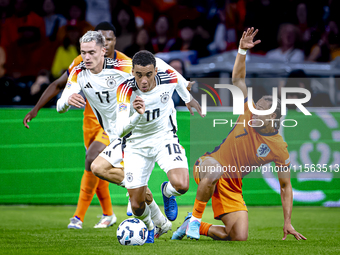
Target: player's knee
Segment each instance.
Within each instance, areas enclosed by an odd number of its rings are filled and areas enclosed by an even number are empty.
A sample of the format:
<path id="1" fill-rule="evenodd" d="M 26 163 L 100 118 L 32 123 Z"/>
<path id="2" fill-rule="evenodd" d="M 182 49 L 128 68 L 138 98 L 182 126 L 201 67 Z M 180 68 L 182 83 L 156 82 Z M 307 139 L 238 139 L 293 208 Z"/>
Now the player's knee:
<path id="1" fill-rule="evenodd" d="M 99 162 L 93 161 L 91 165 L 91 170 L 94 175 L 98 177 L 102 176 L 102 169 L 103 169 L 100 164 L 97 163 Z"/>
<path id="2" fill-rule="evenodd" d="M 206 188 L 211 189 L 213 189 L 217 183 L 219 179 L 220 178 L 210 178 L 205 177 L 205 178 L 201 180 L 202 185 L 204 184 Z"/>
<path id="3" fill-rule="evenodd" d="M 210 178 L 211 185 L 214 186 L 215 186 L 220 178 L 221 177 L 215 177 L 217 178 L 212 177 L 214 178 Z"/>
<path id="4" fill-rule="evenodd" d="M 233 238 L 232 236 L 231 241 L 246 241 L 248 237 L 248 233 L 240 233 L 236 234 Z"/>
<path id="5" fill-rule="evenodd" d="M 145 209 L 145 206 L 144 207 L 143 204 L 145 205 L 145 202 L 146 201 L 132 201 L 131 199 L 131 208 L 133 212 L 133 214 L 137 216 L 141 216 L 143 213 Z"/>
<path id="6" fill-rule="evenodd" d="M 188 191 L 189 187 L 189 181 L 181 180 L 181 181 L 177 183 L 174 185 L 173 186 L 176 190 L 178 192 L 181 194 L 185 194 Z"/>

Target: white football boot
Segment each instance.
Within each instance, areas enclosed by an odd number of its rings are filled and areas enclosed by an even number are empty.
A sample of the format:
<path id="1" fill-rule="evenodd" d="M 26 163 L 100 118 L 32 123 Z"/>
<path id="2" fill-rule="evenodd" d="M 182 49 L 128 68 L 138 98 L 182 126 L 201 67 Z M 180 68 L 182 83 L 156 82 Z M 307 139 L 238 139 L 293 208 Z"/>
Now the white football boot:
<path id="1" fill-rule="evenodd" d="M 102 215 L 101 219 L 99 221 L 94 227 L 95 228 L 107 228 L 111 226 L 115 223 L 116 223 L 117 219 L 116 215 L 114 213 L 110 216 L 106 216 Z"/>
<path id="2" fill-rule="evenodd" d="M 83 222 L 79 219 L 75 217 L 71 217 L 73 218 L 70 218 L 70 223 L 68 224 L 68 228 L 71 229 L 82 229 L 82 224 Z"/>
<path id="3" fill-rule="evenodd" d="M 162 235 L 168 232 L 168 231 L 172 229 L 172 223 L 166 218 L 165 217 L 165 222 L 160 226 L 162 227 L 155 226 L 155 233 L 154 237 L 157 238 L 158 238 Z"/>

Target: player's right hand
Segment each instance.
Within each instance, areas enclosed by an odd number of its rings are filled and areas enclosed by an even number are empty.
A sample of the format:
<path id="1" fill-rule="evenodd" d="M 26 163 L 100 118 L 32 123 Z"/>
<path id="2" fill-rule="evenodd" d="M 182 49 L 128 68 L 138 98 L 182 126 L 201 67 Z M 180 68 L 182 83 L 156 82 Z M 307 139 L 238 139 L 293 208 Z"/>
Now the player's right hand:
<path id="1" fill-rule="evenodd" d="M 70 106 L 74 106 L 78 108 L 84 107 L 85 106 L 85 102 L 84 98 L 79 94 L 75 93 L 71 95 L 68 99 L 68 103 Z"/>
<path id="2" fill-rule="evenodd" d="M 193 108 L 197 109 L 196 110 L 203 119 L 205 116 L 202 112 L 200 104 L 192 97 L 191 96 L 191 100 L 188 104 L 187 102 L 186 105 L 191 115 L 194 115 L 194 113 L 192 109 Z"/>
<path id="3" fill-rule="evenodd" d="M 37 114 L 37 110 L 36 112 L 33 108 L 24 118 L 23 121 L 23 123 L 28 130 L 29 128 L 28 122 L 29 122 L 34 118 L 35 118 Z"/>
<path id="4" fill-rule="evenodd" d="M 144 114 L 145 110 L 145 105 L 144 101 L 141 97 L 137 96 L 136 96 L 135 100 L 133 102 L 133 106 L 136 111 L 140 114 Z"/>
<path id="5" fill-rule="evenodd" d="M 298 240 L 306 240 L 308 239 L 294 229 L 294 227 L 290 224 L 285 224 L 283 230 L 284 234 L 284 238 L 283 236 L 282 240 L 286 240 L 287 235 L 292 234 L 290 235 L 294 235 L 294 237 Z"/>

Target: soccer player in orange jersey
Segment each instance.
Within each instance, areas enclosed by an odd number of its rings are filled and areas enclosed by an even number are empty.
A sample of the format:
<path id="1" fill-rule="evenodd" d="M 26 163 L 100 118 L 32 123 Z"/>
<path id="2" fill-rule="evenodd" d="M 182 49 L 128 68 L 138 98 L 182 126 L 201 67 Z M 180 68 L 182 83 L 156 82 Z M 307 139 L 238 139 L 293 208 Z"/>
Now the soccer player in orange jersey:
<path id="1" fill-rule="evenodd" d="M 95 193 L 96 193 L 100 202 L 103 211 L 103 215 L 99 222 L 93 227 L 98 228 L 105 228 L 113 225 L 116 221 L 116 217 L 113 212 L 109 190 L 109 183 L 96 177 L 91 171 L 90 167 L 92 162 L 105 147 L 110 143 L 109 138 L 100 125 L 89 104 L 86 104 L 84 112 L 83 126 L 84 138 L 84 142 L 86 149 L 85 170 L 81 182 L 81 187 L 76 211 L 73 216 L 68 227 L 71 228 L 81 229 L 85 214 L 90 204 Z M 80 54 L 72 63 L 67 71 L 59 78 L 49 85 L 35 106 L 25 117 L 23 121 L 26 128 L 29 128 L 28 122 L 32 120 L 43 106 L 62 91 L 66 84 L 68 76 L 74 67 L 76 67 L 82 60 Z M 115 33 L 115 27 L 111 24 L 107 22 L 102 22 L 96 26 L 95 30 L 100 32 L 105 36 L 106 42 L 106 56 L 114 59 L 131 60 L 126 55 L 114 49 L 116 40 Z M 129 73 L 131 72 L 131 68 L 125 71 Z"/>
<path id="2" fill-rule="evenodd" d="M 289 170 L 290 160 L 287 146 L 279 132 L 281 112 L 280 102 L 274 113 L 267 115 L 258 115 L 252 114 L 248 107 L 247 96 L 247 88 L 245 82 L 246 71 L 245 67 L 246 51 L 258 44 L 261 40 L 253 41 L 258 31 L 251 28 L 244 32 L 240 40 L 239 51 L 236 58 L 232 76 L 232 83 L 243 91 L 245 102 L 245 114 L 239 116 L 237 122 L 224 141 L 211 152 L 206 153 L 195 162 L 194 175 L 198 187 L 193 212 L 189 213 L 181 227 L 173 234 L 172 239 L 182 239 L 185 235 L 193 239 L 199 239 L 200 235 L 205 235 L 217 240 L 244 241 L 248 239 L 248 212 L 242 194 L 242 178 L 251 171 L 244 171 L 251 166 L 260 166 L 274 161 L 277 167 L 281 167 L 283 171 L 279 171 L 278 175 L 281 188 L 281 198 L 284 216 L 283 241 L 290 234 L 294 235 L 297 240 L 306 239 L 303 235 L 295 231 L 291 223 L 291 217 L 293 201 L 293 195 Z M 211 197 L 215 219 L 223 220 L 224 226 L 213 225 L 200 221 L 206 206 Z M 271 108 L 272 102 L 272 96 L 263 96 L 256 104 L 256 110 L 266 110 Z M 252 125 L 240 125 L 240 123 L 247 123 L 252 120 Z M 216 169 L 229 169 L 224 172 Z M 231 171 L 228 165 L 234 167 Z"/>

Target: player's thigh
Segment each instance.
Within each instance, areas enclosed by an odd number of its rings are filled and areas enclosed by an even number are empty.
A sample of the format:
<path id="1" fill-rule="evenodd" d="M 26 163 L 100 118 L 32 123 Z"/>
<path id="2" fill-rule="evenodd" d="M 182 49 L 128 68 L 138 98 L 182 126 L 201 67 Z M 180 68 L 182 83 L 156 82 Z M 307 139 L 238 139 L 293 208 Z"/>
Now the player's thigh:
<path id="1" fill-rule="evenodd" d="M 139 154 L 138 151 L 125 149 L 124 152 L 124 163 L 125 185 L 126 189 L 135 189 L 140 187 L 147 186 L 149 179 L 155 164 L 155 160 L 154 157 L 148 157 L 144 155 Z"/>
<path id="2" fill-rule="evenodd" d="M 213 157 L 207 156 L 203 156 L 199 158 L 195 164 L 194 170 L 194 174 L 195 178 L 199 178 L 199 180 L 206 178 L 213 181 L 216 181 L 222 176 L 223 172 L 223 168 L 221 164 L 215 159 Z"/>
<path id="3" fill-rule="evenodd" d="M 246 211 L 235 211 L 237 212 L 233 212 L 223 215 L 221 219 L 225 226 L 225 230 L 227 234 L 228 238 L 228 240 L 233 241 L 246 241 L 248 237 L 248 212 Z"/>
<path id="4" fill-rule="evenodd" d="M 87 171 L 91 171 L 90 166 L 91 168 L 91 163 L 95 160 L 100 153 L 101 152 L 105 149 L 107 145 L 106 145 L 101 142 L 97 141 L 93 141 L 90 145 L 87 151 L 86 150 L 86 155 L 85 166 Z"/>

